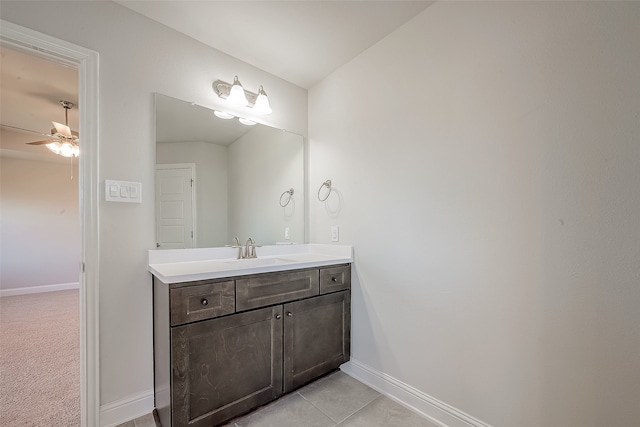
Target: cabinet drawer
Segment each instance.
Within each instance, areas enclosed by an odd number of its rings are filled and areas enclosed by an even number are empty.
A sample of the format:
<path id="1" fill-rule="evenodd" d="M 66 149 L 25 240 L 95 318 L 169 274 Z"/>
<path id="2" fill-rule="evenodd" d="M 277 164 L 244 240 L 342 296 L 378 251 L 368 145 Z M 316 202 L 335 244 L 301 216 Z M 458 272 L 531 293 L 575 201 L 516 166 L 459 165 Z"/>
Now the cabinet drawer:
<path id="1" fill-rule="evenodd" d="M 294 271 L 285 273 L 265 274 L 248 278 L 236 279 L 236 303 L 237 311 L 241 311 L 245 310 L 299 299 L 314 296 L 319 294 L 319 280 L 318 270 Z"/>
<path id="2" fill-rule="evenodd" d="M 324 268 L 320 269 L 320 294 L 324 294 L 349 289 L 351 282 L 350 266 L 341 266 L 339 267 Z"/>
<path id="3" fill-rule="evenodd" d="M 170 321 L 172 326 L 190 322 L 212 318 L 228 314 L 234 313 L 235 309 L 235 296 L 234 281 L 226 281 L 224 282 L 206 283 L 174 289 L 170 289 Z"/>

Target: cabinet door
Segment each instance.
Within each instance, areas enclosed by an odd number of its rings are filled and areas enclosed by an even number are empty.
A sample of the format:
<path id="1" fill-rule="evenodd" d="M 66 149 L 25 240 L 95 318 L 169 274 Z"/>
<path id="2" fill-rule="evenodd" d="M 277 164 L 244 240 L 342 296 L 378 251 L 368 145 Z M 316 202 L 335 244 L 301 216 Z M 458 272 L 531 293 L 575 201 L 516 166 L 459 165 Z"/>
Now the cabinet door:
<path id="1" fill-rule="evenodd" d="M 284 305 L 284 345 L 285 349 L 284 368 L 284 391 L 288 392 L 334 369 L 349 360 L 350 352 L 350 294 L 348 290 L 291 303 Z"/>
<path id="2" fill-rule="evenodd" d="M 176 327 L 171 329 L 172 375 L 172 427 L 193 426 L 210 426 L 218 424 L 249 411 L 282 395 L 282 305 Z"/>

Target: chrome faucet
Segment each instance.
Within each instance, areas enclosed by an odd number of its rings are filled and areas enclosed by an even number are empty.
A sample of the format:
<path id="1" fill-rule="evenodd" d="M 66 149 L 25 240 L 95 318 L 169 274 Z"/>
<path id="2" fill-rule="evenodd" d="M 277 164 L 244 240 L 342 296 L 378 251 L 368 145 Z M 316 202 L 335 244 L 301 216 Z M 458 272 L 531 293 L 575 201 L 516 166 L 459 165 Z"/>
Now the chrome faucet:
<path id="1" fill-rule="evenodd" d="M 241 259 L 244 258 L 243 248 L 240 242 L 238 236 L 234 237 L 234 248 L 237 247 L 238 249 L 237 259 Z"/>
<path id="2" fill-rule="evenodd" d="M 251 238 L 249 238 L 246 243 L 245 256 L 245 258 L 257 258 L 256 251 L 256 246 L 255 241 Z"/>

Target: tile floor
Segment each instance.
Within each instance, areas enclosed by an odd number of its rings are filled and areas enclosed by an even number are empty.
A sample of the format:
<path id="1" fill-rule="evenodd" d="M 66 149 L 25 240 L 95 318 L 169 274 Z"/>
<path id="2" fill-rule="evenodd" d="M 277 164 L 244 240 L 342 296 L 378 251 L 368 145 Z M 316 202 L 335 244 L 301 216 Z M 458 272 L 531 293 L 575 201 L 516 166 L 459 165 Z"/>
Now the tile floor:
<path id="1" fill-rule="evenodd" d="M 437 427 L 437 426 L 358 381 L 341 372 L 337 371 L 279 399 L 272 403 L 242 417 L 233 420 L 224 427 Z M 123 424 L 117 427 L 155 427 L 153 416 L 149 415 L 142 418 Z"/>

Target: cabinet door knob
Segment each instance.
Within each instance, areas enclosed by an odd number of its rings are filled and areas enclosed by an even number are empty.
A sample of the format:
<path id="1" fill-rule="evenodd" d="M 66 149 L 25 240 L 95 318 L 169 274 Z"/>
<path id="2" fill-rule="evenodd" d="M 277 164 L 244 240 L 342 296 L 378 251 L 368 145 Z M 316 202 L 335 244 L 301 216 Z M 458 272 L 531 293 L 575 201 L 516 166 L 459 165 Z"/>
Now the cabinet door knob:
<path id="1" fill-rule="evenodd" d="M 203 306 L 207 306 L 208 304 L 208 300 L 205 298 L 204 297 L 201 301 L 201 303 Z"/>
<path id="2" fill-rule="evenodd" d="M 288 312 L 286 313 L 287 317 L 292 317 L 293 316 L 292 312 Z"/>
<path id="3" fill-rule="evenodd" d="M 281 314 L 276 314 L 275 318 L 278 320 L 281 319 L 282 315 L 281 317 Z"/>
<path id="4" fill-rule="evenodd" d="M 331 280 L 331 281 L 335 283 L 336 281 L 337 283 L 337 281 L 336 277 L 332 277 Z"/>

